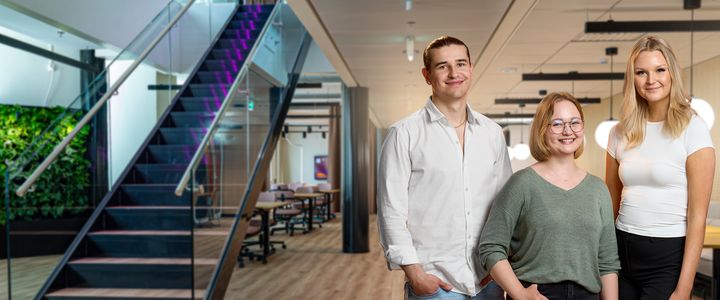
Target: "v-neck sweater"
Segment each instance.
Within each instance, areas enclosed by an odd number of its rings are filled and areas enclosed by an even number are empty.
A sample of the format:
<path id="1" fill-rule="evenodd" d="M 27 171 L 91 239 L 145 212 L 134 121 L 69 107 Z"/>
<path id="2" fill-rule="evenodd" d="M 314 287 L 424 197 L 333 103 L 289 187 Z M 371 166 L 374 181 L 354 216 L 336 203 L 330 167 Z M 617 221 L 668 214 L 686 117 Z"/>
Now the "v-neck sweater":
<path id="1" fill-rule="evenodd" d="M 610 195 L 604 181 L 588 173 L 583 180 L 573 188 L 566 190 L 552 184 L 544 179 L 532 168 L 528 167 L 514 174 L 496 197 L 478 244 L 477 261 L 482 269 L 487 272 L 499 261 L 507 259 L 517 277 L 521 280 L 534 283 L 558 283 L 564 281 L 574 281 L 594 293 L 600 292 L 601 288 L 600 276 L 618 271 L 620 267 L 617 251 Z"/>

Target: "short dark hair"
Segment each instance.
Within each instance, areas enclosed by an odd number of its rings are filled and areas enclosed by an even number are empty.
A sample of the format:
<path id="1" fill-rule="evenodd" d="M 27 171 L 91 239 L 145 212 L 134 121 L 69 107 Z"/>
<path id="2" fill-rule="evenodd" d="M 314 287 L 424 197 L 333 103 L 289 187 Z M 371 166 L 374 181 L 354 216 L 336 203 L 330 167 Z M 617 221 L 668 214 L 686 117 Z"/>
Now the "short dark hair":
<path id="1" fill-rule="evenodd" d="M 423 60 L 424 66 L 426 70 L 430 71 L 431 65 L 431 61 L 430 50 L 452 45 L 460 45 L 465 47 L 467 56 L 468 56 L 468 60 L 470 60 L 470 56 L 469 48 L 467 46 L 464 42 L 454 37 L 448 36 L 442 36 L 437 38 L 429 43 L 426 47 L 423 53 Z M 468 62 L 471 64 L 473 63 L 470 61 Z"/>

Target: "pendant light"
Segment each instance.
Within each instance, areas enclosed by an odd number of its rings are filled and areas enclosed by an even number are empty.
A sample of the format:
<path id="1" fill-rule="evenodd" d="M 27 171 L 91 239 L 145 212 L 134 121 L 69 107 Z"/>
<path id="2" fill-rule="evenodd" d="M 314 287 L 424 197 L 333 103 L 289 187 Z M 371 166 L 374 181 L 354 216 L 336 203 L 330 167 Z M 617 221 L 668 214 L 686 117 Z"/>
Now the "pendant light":
<path id="1" fill-rule="evenodd" d="M 690 90 L 691 100 L 690 105 L 696 112 L 707 124 L 708 128 L 712 128 L 714 122 L 715 116 L 714 111 L 712 107 L 708 102 L 703 99 L 694 97 L 693 90 L 694 64 L 693 60 L 694 48 L 694 32 L 690 31 L 691 44 L 690 47 Z M 694 22 L 694 9 L 691 10 L 691 22 L 695 23 Z"/>
<path id="2" fill-rule="evenodd" d="M 606 120 L 600 123 L 596 129 L 595 134 L 595 138 L 596 142 L 601 148 L 606 149 L 607 147 L 609 136 L 610 131 L 619 121 L 613 118 L 613 81 L 611 78 L 610 83 L 610 98 L 609 96 L 610 114 L 609 119 Z M 606 55 L 610 56 L 610 73 L 613 73 L 613 57 L 617 55 L 618 51 L 617 47 L 609 47 L 605 49 Z"/>

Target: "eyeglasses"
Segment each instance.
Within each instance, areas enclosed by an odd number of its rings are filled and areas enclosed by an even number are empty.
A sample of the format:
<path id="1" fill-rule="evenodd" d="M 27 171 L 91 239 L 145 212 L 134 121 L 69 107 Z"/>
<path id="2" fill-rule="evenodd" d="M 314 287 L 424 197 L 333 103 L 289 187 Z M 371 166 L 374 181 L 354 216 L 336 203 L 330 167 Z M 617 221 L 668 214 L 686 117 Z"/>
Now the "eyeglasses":
<path id="1" fill-rule="evenodd" d="M 556 134 L 559 134 L 563 132 L 566 126 L 569 126 L 572 131 L 576 133 L 581 132 L 584 128 L 584 122 L 580 119 L 575 118 L 568 122 L 565 122 L 559 119 L 554 120 L 553 119 L 549 125 L 552 132 Z"/>

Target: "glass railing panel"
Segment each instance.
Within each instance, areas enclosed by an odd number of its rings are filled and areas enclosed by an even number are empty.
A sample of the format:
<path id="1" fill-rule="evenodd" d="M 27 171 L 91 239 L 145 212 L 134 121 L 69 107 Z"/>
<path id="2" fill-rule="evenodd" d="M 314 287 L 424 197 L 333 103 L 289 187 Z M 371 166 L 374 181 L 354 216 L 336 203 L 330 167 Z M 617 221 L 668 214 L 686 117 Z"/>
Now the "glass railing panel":
<path id="1" fill-rule="evenodd" d="M 15 143 L 2 148 L 3 161 L 2 174 L 7 170 L 9 177 L 8 195 L 3 194 L 0 216 L 3 243 L 0 261 L 0 298 L 29 299 L 37 294 L 93 211 L 100 205 L 123 207 L 131 197 L 123 195 L 102 199 L 113 183 L 131 184 L 146 183 L 171 196 L 176 179 L 170 174 L 172 170 L 186 167 L 175 163 L 193 152 L 202 137 L 203 131 L 193 132 L 190 136 L 167 134 L 148 135 L 156 127 L 167 125 L 158 123 L 188 77 L 192 78 L 198 64 L 217 37 L 220 29 L 237 6 L 236 2 L 218 3 L 207 1 L 178 1 L 172 0 L 124 50 L 107 56 L 101 72 L 87 80 L 85 87 L 74 99 L 63 99 L 65 106 L 49 109 L 30 107 L 0 106 L 0 115 L 4 115 L 0 136 L 25 135 Z M 107 90 L 115 84 L 119 86 L 96 117 L 83 128 L 22 197 L 16 194 L 17 189 L 65 136 L 71 132 L 95 101 L 100 100 Z M 142 220 L 153 207 L 143 211 L 126 210 L 123 216 L 128 220 Z M 124 225 L 96 222 L 92 230 L 122 230 Z M 203 122 L 181 114 L 166 117 L 166 122 L 173 123 L 183 118 L 190 122 Z M 190 215 L 190 202 L 183 207 L 172 208 L 182 214 Z M 70 260 L 90 254 L 79 248 Z M 94 162 L 89 158 L 91 150 L 100 156 Z M 130 67 L 137 67 L 134 71 L 118 82 Z M 137 152 L 143 144 L 149 144 L 148 151 Z M 3 179 L 0 190 L 5 192 L 6 186 Z M 104 139 L 106 143 L 97 143 L 97 138 Z M 128 167 L 135 159 L 136 165 Z"/>
<path id="2" fill-rule="evenodd" d="M 209 130 L 208 145 L 201 150 L 201 160 L 192 170 L 192 178 L 188 190 L 193 191 L 193 207 L 195 219 L 193 234 L 195 294 L 203 294 L 212 289 L 219 278 L 229 278 L 220 270 L 231 270 L 242 260 L 245 265 L 267 261 L 268 256 L 278 249 L 266 246 L 260 247 L 260 236 L 266 236 L 269 220 L 270 213 L 265 214 L 260 209 L 241 217 L 237 216 L 247 200 L 250 179 L 256 174 L 261 150 L 268 141 L 274 115 L 285 91 L 290 88 L 288 78 L 295 65 L 306 32 L 291 10 L 285 4 L 279 3 L 265 26 L 239 76 L 235 81 L 224 104 L 228 107 L 218 115 L 217 120 Z M 238 227 L 253 235 L 244 242 L 248 246 L 240 251 L 240 257 L 228 257 L 229 249 L 235 246 L 230 244 Z M 219 262 L 224 258 L 233 268 L 221 264 L 214 267 L 209 277 L 206 269 L 202 264 L 206 262 Z"/>

